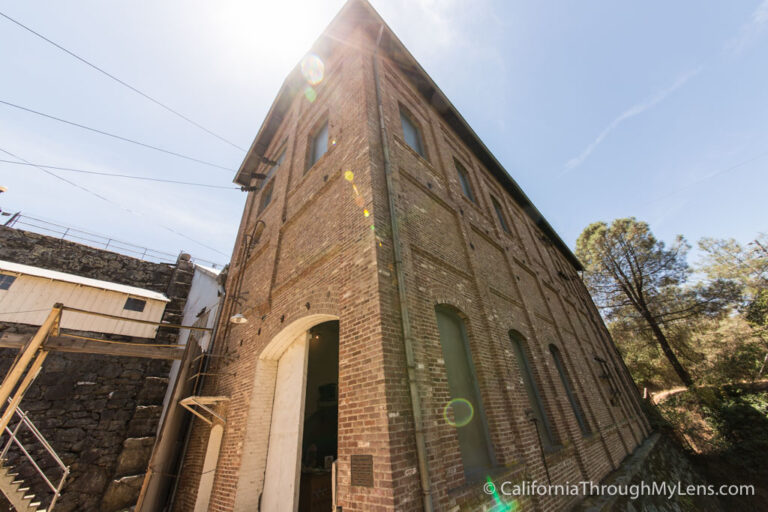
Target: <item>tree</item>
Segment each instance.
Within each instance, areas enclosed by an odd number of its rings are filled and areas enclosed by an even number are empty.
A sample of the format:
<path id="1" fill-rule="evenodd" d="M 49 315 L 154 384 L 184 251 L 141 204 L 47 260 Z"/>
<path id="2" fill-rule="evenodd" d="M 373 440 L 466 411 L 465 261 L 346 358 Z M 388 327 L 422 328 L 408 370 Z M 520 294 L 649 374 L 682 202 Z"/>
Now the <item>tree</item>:
<path id="1" fill-rule="evenodd" d="M 733 239 L 720 239 L 704 238 L 699 241 L 699 246 L 705 255 L 700 266 L 702 271 L 711 279 L 725 279 L 737 282 L 744 287 L 747 299 L 751 299 L 759 292 L 768 288 L 768 235 L 760 234 L 757 238 L 745 246 L 743 246 Z"/>
<path id="2" fill-rule="evenodd" d="M 711 279 L 727 279 L 739 284 L 743 293 L 743 300 L 740 308 L 747 322 L 751 325 L 755 332 L 763 341 L 768 348 L 768 235 L 761 234 L 744 247 L 732 238 L 727 240 L 706 238 L 700 240 L 699 246 L 705 254 L 700 269 Z M 764 356 L 760 374 L 768 359 L 768 351 Z"/>
<path id="3" fill-rule="evenodd" d="M 681 235 L 669 248 L 652 234 L 647 223 L 638 221 L 634 218 L 615 219 L 610 226 L 603 222 L 593 223 L 584 230 L 577 241 L 576 254 L 585 266 L 584 280 L 599 307 L 608 320 L 617 320 L 641 330 L 647 329 L 683 384 L 691 387 L 693 380 L 670 344 L 669 333 L 676 325 L 695 318 L 720 316 L 731 305 L 739 293 L 739 287 L 729 280 L 720 279 L 695 286 L 684 286 L 691 272 L 685 259 L 689 246 Z"/>

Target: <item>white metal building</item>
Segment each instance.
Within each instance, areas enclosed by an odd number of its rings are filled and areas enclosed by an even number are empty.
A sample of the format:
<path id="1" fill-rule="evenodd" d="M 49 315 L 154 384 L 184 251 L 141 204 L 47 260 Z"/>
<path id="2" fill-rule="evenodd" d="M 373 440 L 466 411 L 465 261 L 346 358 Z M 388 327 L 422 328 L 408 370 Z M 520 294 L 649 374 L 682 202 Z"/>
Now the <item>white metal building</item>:
<path id="1" fill-rule="evenodd" d="M 41 325 L 56 302 L 69 307 L 159 323 L 169 299 L 162 293 L 144 289 L 6 261 L 0 260 L 0 322 Z M 92 332 L 118 334 L 146 338 L 155 338 L 157 326 L 136 323 L 67 311 L 62 316 L 61 328 Z"/>

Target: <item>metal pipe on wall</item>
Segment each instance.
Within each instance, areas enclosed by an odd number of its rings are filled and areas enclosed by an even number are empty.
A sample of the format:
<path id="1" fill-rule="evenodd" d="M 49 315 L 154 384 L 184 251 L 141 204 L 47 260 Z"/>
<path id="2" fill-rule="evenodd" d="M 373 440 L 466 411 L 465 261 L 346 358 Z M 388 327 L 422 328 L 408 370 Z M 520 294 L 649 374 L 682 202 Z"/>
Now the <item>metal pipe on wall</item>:
<path id="1" fill-rule="evenodd" d="M 423 423 L 421 411 L 421 403 L 416 380 L 412 333 L 407 303 L 406 282 L 403 269 L 401 241 L 399 231 L 399 223 L 396 212 L 394 186 L 392 179 L 392 171 L 389 153 L 389 147 L 384 116 L 379 76 L 378 57 L 378 52 L 384 27 L 383 23 L 379 31 L 374 52 L 372 56 L 376 97 L 378 110 L 379 123 L 386 181 L 387 195 L 390 217 L 394 255 L 394 264 L 398 291 L 407 370 L 407 376 L 413 416 L 416 441 L 416 447 L 424 511 L 430 512 L 434 510 L 432 500 Z"/>

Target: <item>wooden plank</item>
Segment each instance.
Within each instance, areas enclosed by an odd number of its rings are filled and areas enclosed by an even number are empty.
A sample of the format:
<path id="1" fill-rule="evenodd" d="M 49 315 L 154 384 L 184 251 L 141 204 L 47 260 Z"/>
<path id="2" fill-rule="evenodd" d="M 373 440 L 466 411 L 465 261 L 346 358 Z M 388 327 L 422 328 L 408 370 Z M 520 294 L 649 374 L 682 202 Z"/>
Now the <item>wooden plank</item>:
<path id="1" fill-rule="evenodd" d="M 60 317 L 62 305 L 57 303 L 51 311 L 43 324 L 31 338 L 28 344 L 26 344 L 0 385 L 0 403 L 4 406 L 12 391 L 32 360 L 36 355 L 47 336 L 55 326 L 58 326 L 58 321 Z"/>
<path id="2" fill-rule="evenodd" d="M 144 358 L 174 360 L 182 358 L 184 346 L 171 347 L 136 345 L 127 342 L 119 344 L 86 340 L 64 336 L 50 336 L 43 345 L 44 350 L 71 353 L 88 353 L 93 354 Z M 21 349 L 30 336 L 13 333 L 1 333 L 0 338 L 0 348 L 8 348 Z"/>

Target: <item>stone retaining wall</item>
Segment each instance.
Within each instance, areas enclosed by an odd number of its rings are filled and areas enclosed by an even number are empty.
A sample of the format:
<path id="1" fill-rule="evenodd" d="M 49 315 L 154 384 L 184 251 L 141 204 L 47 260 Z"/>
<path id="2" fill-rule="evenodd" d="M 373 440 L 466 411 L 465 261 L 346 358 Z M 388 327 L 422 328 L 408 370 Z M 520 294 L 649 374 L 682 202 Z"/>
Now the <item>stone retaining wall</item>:
<path id="1" fill-rule="evenodd" d="M 39 376 L 30 388 L 21 405 L 72 472 L 56 507 L 57 512 L 82 511 L 111 512 L 128 508 L 135 504 L 152 447 L 168 382 L 170 361 L 97 355 L 52 353 L 48 357 Z M 164 293 L 170 300 L 163 316 L 163 322 L 179 323 L 195 268 L 186 255 L 181 256 L 175 265 L 153 263 L 38 234 L 0 226 L 0 259 L 148 289 Z M 22 464 L 18 449 L 9 451 L 8 463 L 16 466 L 20 476 L 38 497 L 45 497 L 43 505 L 49 502 L 51 493 L 29 464 Z M 27 434 L 23 438 L 37 461 L 50 476 L 59 477 L 56 465 Z M 0 348 L 0 375 L 5 375 L 19 351 Z M 160 344 L 176 343 L 178 335 L 176 329 L 159 328 L 155 341 Z M 17 324 L 0 323 L 0 332 L 33 333 L 37 327 Z M 129 337 L 89 333 L 103 338 L 147 342 Z"/>

